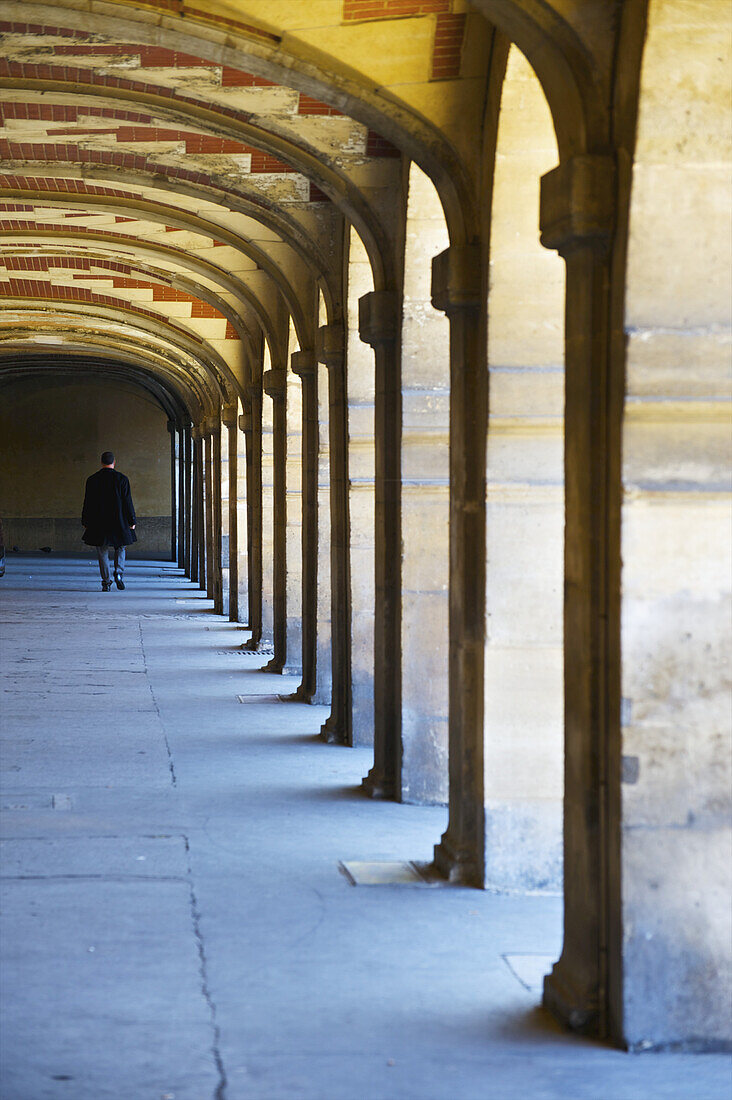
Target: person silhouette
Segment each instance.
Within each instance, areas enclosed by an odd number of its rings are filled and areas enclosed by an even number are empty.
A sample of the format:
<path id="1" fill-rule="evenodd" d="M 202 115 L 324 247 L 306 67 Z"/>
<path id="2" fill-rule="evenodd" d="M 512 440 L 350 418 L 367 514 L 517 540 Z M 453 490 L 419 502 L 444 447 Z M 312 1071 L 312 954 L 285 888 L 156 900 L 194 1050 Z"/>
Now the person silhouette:
<path id="1" fill-rule="evenodd" d="M 87 479 L 81 521 L 84 527 L 83 542 L 96 548 L 101 578 L 102 591 L 108 592 L 111 588 L 108 548 L 114 548 L 114 578 L 116 586 L 120 591 L 125 589 L 123 578 L 125 565 L 126 547 L 138 540 L 135 532 L 136 520 L 129 479 L 115 468 L 115 456 L 110 450 L 101 454 L 101 469 Z"/>

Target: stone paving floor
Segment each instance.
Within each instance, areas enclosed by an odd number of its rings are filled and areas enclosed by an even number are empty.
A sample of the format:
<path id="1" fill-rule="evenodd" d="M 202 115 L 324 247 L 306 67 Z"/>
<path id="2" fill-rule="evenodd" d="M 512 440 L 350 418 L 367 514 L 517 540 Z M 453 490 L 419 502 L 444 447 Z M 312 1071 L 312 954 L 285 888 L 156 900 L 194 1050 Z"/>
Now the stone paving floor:
<path id="1" fill-rule="evenodd" d="M 248 634 L 212 613 L 210 602 L 170 564 L 132 563 L 126 591 L 103 594 L 91 560 L 11 555 L 0 588 L 2 847 L 0 1094 L 2 1100 L 517 1100 L 729 1100 L 731 1060 L 719 1055 L 628 1055 L 564 1033 L 538 1009 L 540 976 L 560 947 L 561 905 L 556 897 L 505 897 L 466 889 L 417 886 L 352 886 L 337 867 L 340 860 L 427 860 L 446 822 L 444 809 L 368 802 L 356 790 L 370 763 L 369 750 L 329 747 L 316 738 L 326 710 L 282 701 L 239 703 L 238 696 L 288 694 L 297 681 L 261 672 L 262 658 L 239 649 Z"/>

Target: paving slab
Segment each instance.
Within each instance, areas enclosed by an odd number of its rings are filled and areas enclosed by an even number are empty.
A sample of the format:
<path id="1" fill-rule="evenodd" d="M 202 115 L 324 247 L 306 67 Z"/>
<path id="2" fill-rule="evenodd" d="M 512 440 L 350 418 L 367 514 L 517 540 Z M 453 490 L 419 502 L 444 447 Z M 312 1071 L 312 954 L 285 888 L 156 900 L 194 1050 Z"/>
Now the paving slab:
<path id="1" fill-rule="evenodd" d="M 566 1033 L 539 1009 L 541 978 L 561 947 L 561 899 L 553 896 L 507 897 L 456 887 L 417 889 L 395 883 L 354 889 L 339 864 L 422 866 L 445 827 L 446 810 L 364 799 L 359 786 L 371 763 L 369 749 L 327 745 L 316 737 L 328 710 L 279 700 L 295 690 L 297 678 L 262 672 L 268 656 L 240 649 L 249 633 L 213 613 L 211 602 L 171 564 L 135 562 L 128 566 L 125 592 L 100 593 L 95 562 L 11 556 L 0 589 L 0 767 L 2 771 L 0 965 L 0 1096 L 5 1100 L 480 1100 L 729 1100 L 732 1062 L 721 1055 L 629 1055 Z"/>

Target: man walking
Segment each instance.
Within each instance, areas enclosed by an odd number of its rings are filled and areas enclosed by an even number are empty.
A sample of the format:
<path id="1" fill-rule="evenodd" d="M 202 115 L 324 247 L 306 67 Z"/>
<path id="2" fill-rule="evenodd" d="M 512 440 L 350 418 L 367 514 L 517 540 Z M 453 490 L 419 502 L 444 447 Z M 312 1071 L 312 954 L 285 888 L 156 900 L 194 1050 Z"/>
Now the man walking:
<path id="1" fill-rule="evenodd" d="M 96 547 L 103 591 L 108 592 L 111 588 L 108 552 L 108 547 L 114 548 L 114 580 L 119 591 L 126 587 L 123 581 L 126 547 L 136 541 L 135 529 L 136 518 L 132 500 L 129 479 L 115 469 L 115 458 L 113 452 L 105 451 L 101 456 L 102 468 L 87 479 L 82 515 L 82 524 L 86 529 L 83 536 L 84 543 Z"/>

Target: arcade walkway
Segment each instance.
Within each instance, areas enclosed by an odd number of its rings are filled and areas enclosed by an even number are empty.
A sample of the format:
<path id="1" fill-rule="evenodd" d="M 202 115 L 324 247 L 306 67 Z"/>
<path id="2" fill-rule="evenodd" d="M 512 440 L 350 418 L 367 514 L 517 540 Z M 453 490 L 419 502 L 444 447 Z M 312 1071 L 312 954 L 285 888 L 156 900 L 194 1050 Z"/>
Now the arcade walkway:
<path id="1" fill-rule="evenodd" d="M 539 976 L 559 951 L 560 901 L 552 897 L 511 898 L 456 888 L 350 885 L 338 869 L 338 860 L 426 860 L 444 825 L 444 810 L 366 801 L 355 789 L 369 762 L 369 752 L 327 746 L 315 738 L 325 710 L 277 701 L 295 682 L 257 671 L 263 660 L 239 649 L 247 634 L 212 613 L 208 599 L 170 564 L 135 563 L 128 569 L 128 590 L 101 594 L 95 565 L 87 561 L 12 556 L 0 589 L 2 653 L 2 1087 L 2 1100 L 482 1100 L 486 1098 L 605 1100 L 715 1099 L 728 1095 L 729 1060 L 719 1056 L 630 1056 L 563 1034 L 537 1010 Z M 271 697 L 241 705 L 237 695 Z"/>

